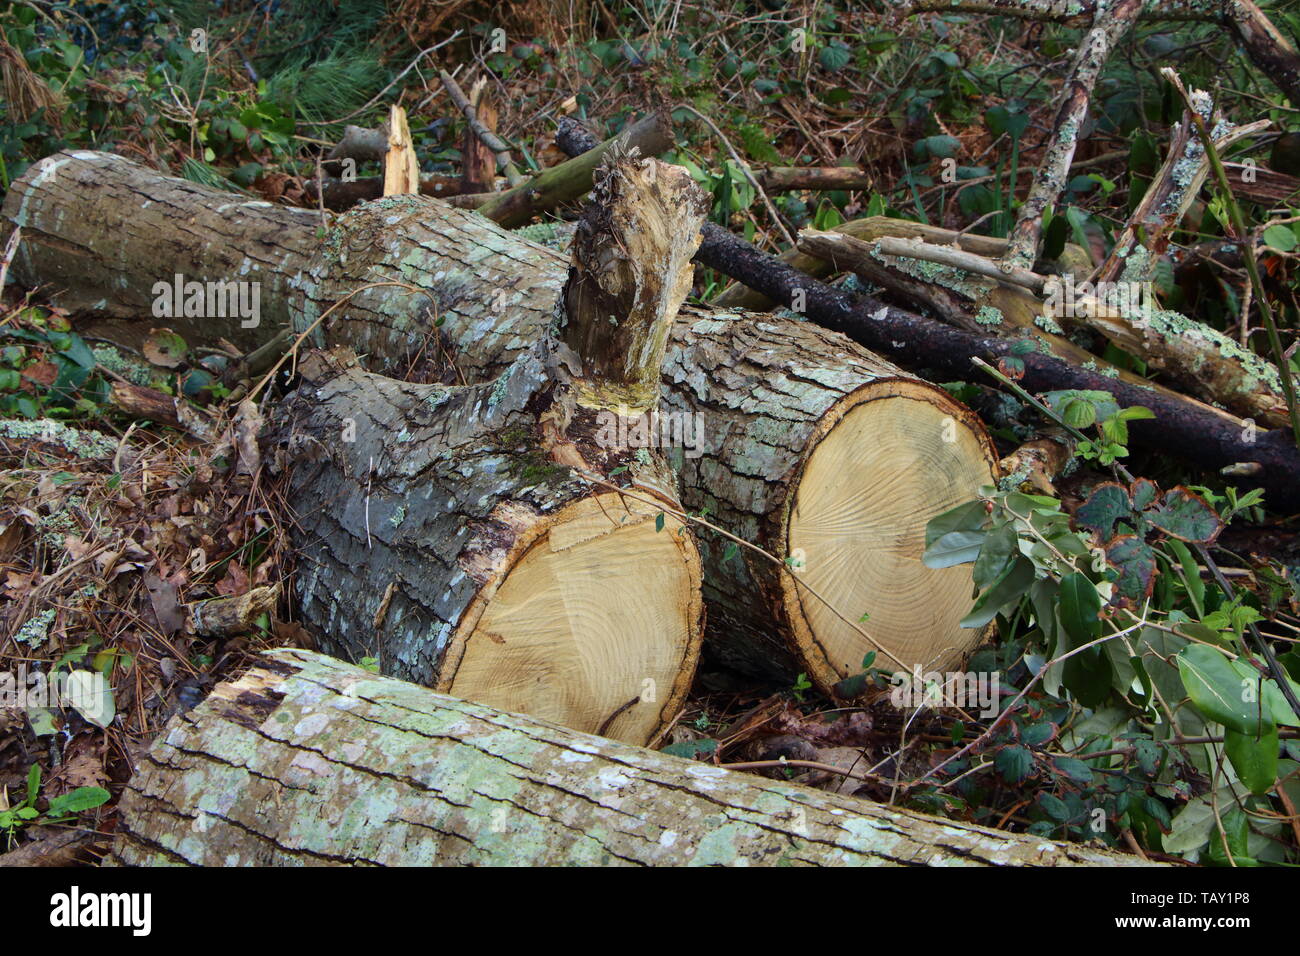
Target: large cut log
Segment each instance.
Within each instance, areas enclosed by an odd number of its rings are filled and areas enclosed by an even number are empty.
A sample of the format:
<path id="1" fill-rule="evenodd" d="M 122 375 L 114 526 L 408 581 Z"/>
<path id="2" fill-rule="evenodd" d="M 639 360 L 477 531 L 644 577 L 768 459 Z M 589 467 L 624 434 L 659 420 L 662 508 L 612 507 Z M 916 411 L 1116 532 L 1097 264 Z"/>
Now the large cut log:
<path id="1" fill-rule="evenodd" d="M 1143 862 L 1111 851 L 988 829 L 697 763 L 580 733 L 372 674 L 318 654 L 288 649 L 271 652 L 240 679 L 220 685 L 194 710 L 177 716 L 143 758 L 121 801 L 116 841 L 108 863 L 123 865 L 897 865 L 1128 866 Z"/>
<path id="2" fill-rule="evenodd" d="M 312 354 L 301 366 L 302 385 L 282 408 L 296 543 L 305 556 L 295 576 L 304 619 L 322 633 L 322 647 L 339 655 L 376 657 L 382 670 L 464 697 L 620 739 L 644 744 L 677 715 L 692 677 L 702 634 L 699 558 L 691 535 L 659 514 L 680 512 L 673 475 L 659 454 L 600 447 L 590 438 L 606 420 L 621 428 L 655 409 L 666 335 L 687 292 L 706 203 L 685 170 L 652 160 L 621 159 L 603 170 L 581 227 L 559 327 L 546 330 L 495 379 L 464 386 L 412 383 L 362 369 L 348 349 Z M 618 488 L 635 485 L 635 500 Z"/>
<path id="3" fill-rule="evenodd" d="M 685 306 L 670 333 L 662 381 L 662 422 L 678 436 L 665 451 L 681 472 L 685 507 L 775 557 L 772 561 L 706 531 L 702 538 L 713 647 L 729 662 L 787 677 L 803 671 L 824 688 L 859 670 L 867 650 L 881 649 L 879 664 L 948 666 L 982 637 L 957 625 L 971 605 L 969 567 L 932 570 L 920 564 L 925 522 L 969 497 L 993 476 L 994 451 L 979 421 L 951 397 L 839 335 L 790 318 Z M 567 257 L 430 198 L 402 196 L 366 204 L 339 220 L 322 241 L 313 220 L 285 210 L 277 232 L 258 235 L 263 257 L 281 264 L 264 286 L 264 298 L 305 330 L 315 324 L 316 344 L 348 346 L 363 357 L 367 371 L 407 378 L 412 369 L 449 382 L 482 382 L 501 374 L 550 324 L 568 274 Z M 11 191 L 4 211 L 26 222 L 19 276 L 29 286 L 68 263 L 66 248 L 77 245 L 79 256 L 133 264 L 137 272 L 78 294 L 106 297 L 120 290 L 142 302 L 154 275 L 141 269 L 149 245 L 138 232 L 127 233 L 129 252 L 95 232 L 82 237 L 73 220 L 125 219 L 119 196 L 155 197 L 143 216 L 165 199 L 172 212 L 153 221 L 154 231 L 172 230 L 177 203 L 237 211 L 224 194 L 199 195 L 124 159 L 99 154 L 63 155 L 35 166 Z M 216 235 L 184 253 L 196 277 L 217 277 L 235 255 Z M 387 278 L 427 292 L 427 299 L 393 286 L 359 287 Z"/>
<path id="4" fill-rule="evenodd" d="M 166 325 L 191 342 L 212 344 L 223 337 L 247 352 L 289 325 L 289 294 L 302 260 L 298 247 L 282 242 L 285 234 L 312 233 L 320 224 L 319 213 L 244 199 L 176 177 L 168 177 L 112 154 L 89 151 L 67 151 L 43 159 L 12 185 L 3 202 L 3 215 L 8 224 L 22 228 L 23 234 L 8 279 L 41 289 L 46 298 L 71 312 L 93 317 L 78 328 L 88 335 L 100 335 L 137 349 L 154 326 Z M 175 302 L 158 284 L 173 284 L 177 275 L 195 283 L 248 281 L 257 294 L 257 313 L 232 307 L 226 295 L 215 296 L 210 310 L 204 288 L 204 305 L 175 315 L 160 315 Z M 182 307 L 189 301 L 182 288 Z"/>

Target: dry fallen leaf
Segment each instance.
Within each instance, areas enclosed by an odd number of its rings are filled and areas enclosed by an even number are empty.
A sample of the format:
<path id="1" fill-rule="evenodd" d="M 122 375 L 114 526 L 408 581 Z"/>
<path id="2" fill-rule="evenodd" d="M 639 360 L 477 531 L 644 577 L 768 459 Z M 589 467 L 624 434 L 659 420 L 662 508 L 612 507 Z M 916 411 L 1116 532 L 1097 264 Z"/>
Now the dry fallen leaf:
<path id="1" fill-rule="evenodd" d="M 236 474 L 250 476 L 256 473 L 260 464 L 260 453 L 258 445 L 258 438 L 263 426 L 263 417 L 255 402 L 250 399 L 245 399 L 239 403 L 235 418 L 235 431 L 238 456 Z"/>
<path id="2" fill-rule="evenodd" d="M 147 573 L 143 579 L 160 629 L 167 637 L 180 630 L 185 620 L 185 615 L 180 606 L 176 584 L 153 573 Z"/>
<path id="3" fill-rule="evenodd" d="M 184 339 L 169 328 L 152 328 L 141 348 L 142 354 L 152 364 L 165 368 L 176 368 L 183 362 L 188 349 Z"/>

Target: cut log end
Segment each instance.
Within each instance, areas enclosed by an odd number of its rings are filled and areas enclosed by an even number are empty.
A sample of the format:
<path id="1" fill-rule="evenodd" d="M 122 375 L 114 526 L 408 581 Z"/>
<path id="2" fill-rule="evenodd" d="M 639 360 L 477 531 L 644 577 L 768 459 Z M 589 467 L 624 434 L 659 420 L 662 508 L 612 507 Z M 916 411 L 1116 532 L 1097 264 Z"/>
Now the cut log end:
<path id="1" fill-rule="evenodd" d="M 967 500 L 994 477 L 995 450 L 970 412 L 938 389 L 913 380 L 887 379 L 862 387 L 841 400 L 824 419 L 824 433 L 806 461 L 793 493 L 786 521 L 787 553 L 795 573 L 782 575 L 783 606 L 802 660 L 812 669 L 809 677 L 824 689 L 862 670 L 863 656 L 875 649 L 879 667 L 942 669 L 956 664 L 983 639 L 985 630 L 959 627 L 971 606 L 970 566 L 934 570 L 922 565 L 925 526 L 932 517 Z M 827 596 L 833 608 L 815 595 Z"/>
<path id="2" fill-rule="evenodd" d="M 569 504 L 536 534 L 497 588 L 468 613 L 451 648 L 438 689 L 511 712 L 527 713 L 571 728 L 627 741 L 648 742 L 682 704 L 699 652 L 701 638 L 700 559 L 679 521 L 666 513 L 661 530 L 656 531 L 658 508 L 614 493 L 606 493 Z"/>

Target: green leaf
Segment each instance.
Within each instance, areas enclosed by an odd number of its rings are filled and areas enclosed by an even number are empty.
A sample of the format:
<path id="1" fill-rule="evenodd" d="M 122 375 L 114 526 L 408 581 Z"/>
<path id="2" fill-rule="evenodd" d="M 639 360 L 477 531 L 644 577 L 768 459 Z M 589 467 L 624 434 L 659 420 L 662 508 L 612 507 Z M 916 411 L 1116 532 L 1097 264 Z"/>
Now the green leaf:
<path id="1" fill-rule="evenodd" d="M 664 512 L 657 513 L 655 520 L 655 528 L 656 532 L 660 532 L 664 530 L 666 517 Z"/>
<path id="2" fill-rule="evenodd" d="M 1014 524 L 1009 521 L 987 534 L 972 572 L 973 585 L 981 590 L 989 586 L 1004 575 L 1016 558 L 1020 555 L 1018 535 Z"/>
<path id="3" fill-rule="evenodd" d="M 1030 120 L 1028 113 L 1021 111 L 1012 111 L 1004 106 L 997 106 L 987 111 L 984 115 L 985 124 L 995 138 L 1005 133 L 1013 140 L 1018 140 L 1027 128 Z"/>
<path id="4" fill-rule="evenodd" d="M 41 777 L 41 769 L 39 764 L 34 763 L 29 770 L 27 781 L 27 795 L 23 806 L 30 806 L 34 804 L 36 799 L 39 794 Z"/>
<path id="5" fill-rule="evenodd" d="M 1086 762 L 1076 758 L 1066 757 L 1059 757 L 1053 760 L 1053 765 L 1058 772 L 1076 782 L 1090 786 L 1093 781 L 1093 772 Z"/>
<path id="6" fill-rule="evenodd" d="M 1182 568 L 1187 593 L 1197 617 L 1204 616 L 1205 584 L 1201 579 L 1199 566 L 1192 556 L 1190 551 L 1184 543 L 1176 539 L 1170 539 L 1165 546 L 1167 550 L 1177 558 Z"/>
<path id="7" fill-rule="evenodd" d="M 1276 725 L 1271 725 L 1259 736 L 1239 733 L 1230 729 L 1225 731 L 1224 749 L 1241 782 L 1254 794 L 1263 795 L 1273 788 L 1277 775 L 1279 751 L 1279 735 Z"/>
<path id="8" fill-rule="evenodd" d="M 1070 811 L 1064 801 L 1048 793 L 1041 793 L 1038 798 L 1039 805 L 1050 818 L 1058 822 L 1066 822 L 1070 817 Z"/>
<path id="9" fill-rule="evenodd" d="M 55 721 L 53 712 L 49 708 L 29 707 L 26 712 L 33 735 L 38 737 L 51 735 L 58 732 L 58 727 Z"/>
<path id="10" fill-rule="evenodd" d="M 1035 578 L 1035 569 L 1032 563 L 1021 555 L 999 579 L 980 595 L 971 611 L 959 624 L 964 628 L 978 628 L 988 624 L 1003 606 L 1018 598 L 1030 588 Z"/>
<path id="11" fill-rule="evenodd" d="M 1139 511 L 1144 510 L 1152 505 L 1159 493 L 1158 486 L 1153 482 L 1144 478 L 1139 478 L 1134 481 L 1130 489 L 1130 496 L 1133 508 Z"/>
<path id="12" fill-rule="evenodd" d="M 1257 861 L 1250 857 L 1248 848 L 1249 836 L 1248 820 L 1243 812 L 1234 806 L 1221 816 L 1222 836 L 1216 826 L 1211 831 L 1208 846 L 1207 860 L 1216 865 L 1229 865 L 1229 861 L 1236 866 L 1255 866 Z M 1227 848 L 1226 853 L 1224 846 L 1226 836 Z M 1227 857 L 1231 853 L 1231 862 Z"/>
<path id="13" fill-rule="evenodd" d="M 1066 425 L 1081 430 L 1089 427 L 1097 421 L 1097 409 L 1092 403 L 1075 398 L 1065 401 L 1060 410 L 1061 417 Z"/>
<path id="14" fill-rule="evenodd" d="M 848 47 L 841 43 L 837 42 L 825 46 L 819 51 L 818 60 L 821 66 L 828 71 L 834 72 L 843 69 L 852 61 L 852 53 Z"/>
<path id="15" fill-rule="evenodd" d="M 1099 615 L 1101 608 L 1101 598 L 1094 584 L 1082 573 L 1074 572 L 1061 579 L 1059 613 L 1061 623 L 1072 640 L 1071 647 L 1075 648 L 1097 638 L 1102 630 Z"/>
<path id="16" fill-rule="evenodd" d="M 999 772 L 1007 783 L 1017 784 L 1024 780 L 1032 770 L 1033 760 L 1032 754 L 1027 748 L 1016 745 L 1006 747 L 999 751 L 994 760 L 995 769 Z"/>
<path id="17" fill-rule="evenodd" d="M 1108 564 L 1120 573 L 1114 583 L 1115 592 L 1110 603 L 1115 606 L 1136 607 L 1150 597 L 1154 584 L 1157 565 L 1154 551 L 1138 536 L 1127 535 L 1114 538 L 1104 548 Z"/>
<path id="18" fill-rule="evenodd" d="M 1135 752 L 1139 767 L 1146 776 L 1155 776 L 1159 767 L 1162 754 L 1160 746 L 1153 740 L 1148 738 L 1139 738 L 1134 742 Z"/>
<path id="19" fill-rule="evenodd" d="M 1145 512 L 1147 519 L 1158 528 L 1168 534 L 1184 541 L 1207 544 L 1215 540 L 1224 527 L 1224 523 L 1218 512 L 1203 499 L 1184 487 L 1180 486 L 1169 491 L 1160 505 Z"/>
<path id="20" fill-rule="evenodd" d="M 1025 728 L 1021 735 L 1021 742 L 1025 745 L 1031 747 L 1039 747 L 1051 740 L 1057 734 L 1057 728 L 1049 721 L 1043 720 Z"/>
<path id="21" fill-rule="evenodd" d="M 692 759 L 710 755 L 716 752 L 718 744 L 717 739 L 707 738 L 702 739 L 681 741 L 663 748 L 662 753 Z"/>
<path id="22" fill-rule="evenodd" d="M 950 135 L 940 134 L 919 139 L 915 144 L 914 153 L 918 159 L 928 159 L 933 157 L 946 158 L 952 157 L 960 146 L 960 141 Z"/>
<path id="23" fill-rule="evenodd" d="M 1279 224 L 1270 226 L 1264 230 L 1262 237 L 1266 245 L 1281 252 L 1290 252 L 1296 247 L 1297 243 L 1296 235 L 1289 227 Z"/>
<path id="24" fill-rule="evenodd" d="M 1062 665 L 1062 684 L 1079 703 L 1088 708 L 1099 708 L 1111 694 L 1113 680 L 1113 667 L 1103 646 L 1099 646 L 1071 655 Z"/>
<path id="25" fill-rule="evenodd" d="M 844 700 L 852 700 L 865 692 L 868 686 L 868 674 L 860 673 L 843 679 L 832 686 L 834 695 Z"/>
<path id="26" fill-rule="evenodd" d="M 1114 482 L 1106 482 L 1096 486 L 1087 500 L 1079 506 L 1074 515 L 1074 526 L 1094 531 L 1100 540 L 1107 540 L 1113 535 L 1115 524 L 1122 520 L 1132 520 L 1132 509 L 1128 491 L 1124 486 Z"/>
<path id="27" fill-rule="evenodd" d="M 81 368 L 88 371 L 93 370 L 96 364 L 96 360 L 91 350 L 82 338 L 72 331 L 67 334 L 67 341 L 60 351 Z"/>
<path id="28" fill-rule="evenodd" d="M 78 813 L 103 805 L 110 799 L 110 794 L 105 788 L 96 787 L 80 787 L 68 793 L 55 798 L 50 801 L 47 815 L 52 817 Z"/>
<path id="29" fill-rule="evenodd" d="M 1195 643 L 1183 649 L 1175 660 L 1185 689 L 1193 703 L 1203 716 L 1241 734 L 1255 734 L 1259 729 L 1259 704 L 1245 700 L 1242 679 L 1227 657 L 1217 649 Z"/>
<path id="30" fill-rule="evenodd" d="M 938 569 L 974 561 L 979 555 L 986 533 L 983 528 L 987 513 L 983 502 L 975 500 L 956 507 L 933 518 L 926 526 L 925 551 L 921 559 L 927 567 Z"/>

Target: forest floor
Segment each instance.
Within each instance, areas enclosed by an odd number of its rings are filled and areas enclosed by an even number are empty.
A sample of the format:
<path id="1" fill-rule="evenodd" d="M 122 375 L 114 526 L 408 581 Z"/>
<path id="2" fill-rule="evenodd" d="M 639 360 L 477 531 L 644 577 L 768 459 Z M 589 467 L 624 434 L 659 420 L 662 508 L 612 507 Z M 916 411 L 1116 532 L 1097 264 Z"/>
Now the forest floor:
<path id="1" fill-rule="evenodd" d="M 678 146 L 665 158 L 685 165 L 713 200 L 710 218 L 773 254 L 787 247 L 786 229 L 829 229 L 863 215 L 888 215 L 1005 237 L 1053 126 L 1053 98 L 1080 30 L 1005 17 L 900 14 L 889 5 L 842 2 L 677 4 L 525 4 L 494 20 L 487 4 L 343 1 L 327 4 L 232 3 L 222 21 L 209 23 L 198 5 L 104 4 L 0 5 L 0 55 L 7 106 L 0 119 L 3 188 L 41 157 L 70 146 L 112 150 L 173 174 L 277 202 L 306 203 L 317 151 L 337 141 L 346 122 L 373 127 L 394 102 L 406 106 L 423 175 L 459 175 L 464 124 L 437 79 L 440 66 L 487 78 L 500 130 L 530 166 L 543 168 L 565 158 L 552 143 L 557 117 L 572 113 L 608 133 L 655 106 L 673 108 Z M 66 315 L 8 286 L 0 324 L 0 671 L 97 672 L 111 691 L 112 714 L 0 709 L 0 815 L 0 853 L 75 825 L 112 835 L 114 801 L 139 757 L 169 720 L 272 645 L 312 646 L 289 601 L 294 564 L 280 479 L 231 468 L 238 437 L 230 391 L 219 376 L 238 356 L 194 349 L 159 332 L 142 355 L 127 355 L 77 333 Z M 1106 708 L 1082 708 L 1064 692 L 1035 691 L 1013 733 L 986 748 L 987 770 L 960 784 L 906 786 L 983 733 L 990 720 L 948 706 L 899 711 L 877 674 L 852 706 L 822 698 L 806 683 L 764 687 L 704 663 L 689 704 L 665 742 L 673 752 L 725 764 L 793 758 L 824 766 L 757 771 L 1013 830 L 1142 849 L 1155 859 L 1214 859 L 1211 821 L 1179 816 L 1214 787 L 1192 764 L 1170 774 L 1147 755 L 1151 728 L 1119 721 L 1098 734 L 1133 760 L 1095 779 L 1074 749 L 1021 757 L 1069 727 L 1082 733 Z M 1153 173 L 1179 110 L 1155 70 L 1175 65 L 1189 86 L 1212 89 L 1233 119 L 1296 125 L 1296 112 L 1212 24 L 1142 25 L 1105 69 L 1061 207 L 1068 208 L 1072 239 L 1103 256 Z M 1263 351 L 1239 270 L 1217 269 L 1176 282 L 1171 268 L 1160 274 L 1166 302 Z M 1251 834 L 1232 850 L 1243 857 L 1296 862 L 1300 776 L 1283 771 L 1263 803 L 1251 804 Z M 242 635 L 214 639 L 196 633 L 185 608 L 196 601 L 281 584 L 281 603 Z M 187 396 L 213 440 L 130 416 L 111 402 L 111 385 L 124 380 Z M 759 193 L 745 171 L 772 165 L 852 166 L 870 176 L 871 189 Z M 1300 632 L 1286 554 L 1241 577 L 1280 635 Z M 1029 680 L 1034 634 L 1018 615 L 979 656 L 1013 694 Z M 1275 235 L 1263 261 L 1288 346 L 1300 315 L 1293 284 L 1296 239 Z M 1128 467 L 1167 486 L 1220 480 L 1135 450 Z M 1040 431 L 1018 409 L 986 421 L 1004 453 Z M 1224 237 L 1223 215 L 1210 200 L 1178 237 L 1184 246 Z M 985 382 L 947 384 L 981 412 L 1001 403 Z M 108 800 L 75 821 L 67 796 L 103 787 Z M 705 302 L 729 284 L 726 277 L 699 267 L 693 295 Z M 1251 209 L 1254 224 L 1291 229 L 1287 210 Z M 1087 824 L 1094 805 L 1121 824 L 1100 835 Z M 1143 373 L 1145 366 L 1102 342 L 1097 354 Z M 1245 518 L 1289 533 L 1284 517 L 1253 510 Z M 1056 489 L 1077 504 L 1089 471 Z M 193 30 L 206 30 L 206 53 L 193 50 Z M 13 816 L 27 797 L 41 815 Z"/>

